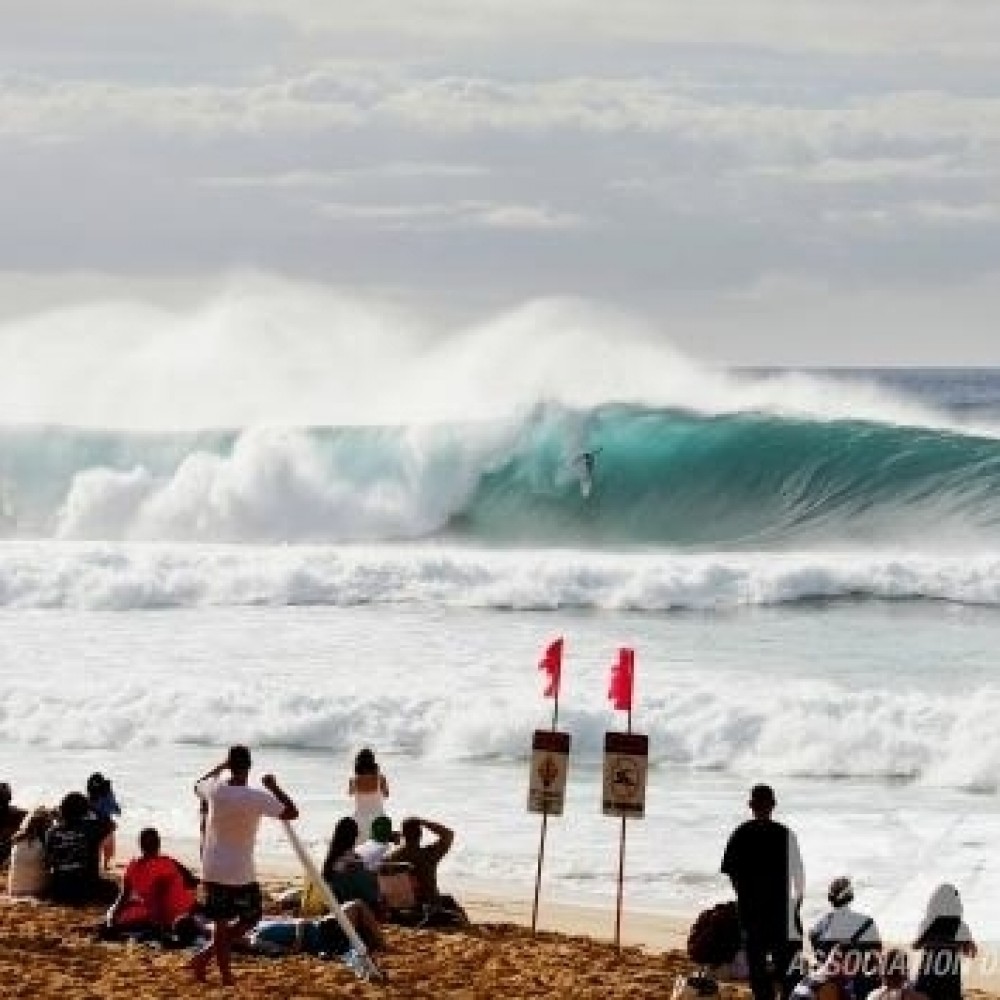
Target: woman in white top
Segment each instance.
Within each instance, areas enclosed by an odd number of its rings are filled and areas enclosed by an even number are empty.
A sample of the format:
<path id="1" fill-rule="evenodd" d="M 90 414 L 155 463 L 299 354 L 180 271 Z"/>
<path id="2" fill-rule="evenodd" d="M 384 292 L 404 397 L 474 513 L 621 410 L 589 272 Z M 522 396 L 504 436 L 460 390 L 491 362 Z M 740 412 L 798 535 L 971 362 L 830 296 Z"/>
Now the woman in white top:
<path id="1" fill-rule="evenodd" d="M 354 798 L 355 806 L 353 817 L 357 823 L 361 840 L 367 840 L 370 835 L 372 820 L 385 815 L 384 801 L 389 795 L 388 784 L 377 763 L 371 749 L 365 747 L 355 756 L 354 775 L 349 781 L 348 794 Z"/>
<path id="2" fill-rule="evenodd" d="M 8 896 L 13 897 L 41 897 L 48 887 L 48 871 L 45 863 L 44 848 L 44 836 L 52 824 L 52 815 L 48 809 L 38 807 L 25 819 L 20 829 L 12 838 L 12 849 L 8 877 Z"/>

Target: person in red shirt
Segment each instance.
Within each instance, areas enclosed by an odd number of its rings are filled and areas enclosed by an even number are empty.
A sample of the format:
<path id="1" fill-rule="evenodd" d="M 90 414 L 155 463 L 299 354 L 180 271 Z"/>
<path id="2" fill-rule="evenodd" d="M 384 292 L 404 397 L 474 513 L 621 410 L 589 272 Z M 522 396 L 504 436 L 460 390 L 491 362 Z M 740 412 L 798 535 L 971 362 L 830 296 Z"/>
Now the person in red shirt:
<path id="1" fill-rule="evenodd" d="M 139 835 L 140 856 L 129 862 L 125 872 L 119 896 L 107 913 L 106 924 L 110 936 L 116 937 L 138 935 L 162 938 L 176 934 L 179 925 L 190 918 L 197 902 L 196 893 L 197 879 L 178 860 L 160 853 L 161 841 L 157 829 L 145 828 Z"/>

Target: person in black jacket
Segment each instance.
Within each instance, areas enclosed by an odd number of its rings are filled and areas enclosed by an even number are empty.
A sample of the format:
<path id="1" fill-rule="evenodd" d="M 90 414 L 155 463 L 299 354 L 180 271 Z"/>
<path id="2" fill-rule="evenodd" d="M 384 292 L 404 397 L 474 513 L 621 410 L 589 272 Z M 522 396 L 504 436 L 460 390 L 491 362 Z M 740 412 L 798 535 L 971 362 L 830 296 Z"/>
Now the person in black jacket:
<path id="1" fill-rule="evenodd" d="M 113 829 L 112 821 L 93 815 L 86 796 L 79 792 L 71 792 L 64 797 L 60 805 L 57 823 L 46 833 L 44 844 L 44 857 L 49 876 L 48 898 L 53 902 L 72 905 L 81 905 L 112 902 L 118 895 L 118 883 L 100 876 L 100 851 L 103 840 Z"/>
<path id="2" fill-rule="evenodd" d="M 736 893 L 741 926 L 744 934 L 750 984 L 755 1000 L 774 1000 L 776 984 L 783 1000 L 787 1000 L 799 979 L 801 971 L 801 926 L 799 911 L 804 892 L 804 874 L 797 839 L 791 830 L 771 818 L 776 802 L 773 789 L 766 785 L 756 785 L 750 792 L 749 806 L 754 818 L 743 823 L 730 835 L 720 868 L 730 879 Z"/>

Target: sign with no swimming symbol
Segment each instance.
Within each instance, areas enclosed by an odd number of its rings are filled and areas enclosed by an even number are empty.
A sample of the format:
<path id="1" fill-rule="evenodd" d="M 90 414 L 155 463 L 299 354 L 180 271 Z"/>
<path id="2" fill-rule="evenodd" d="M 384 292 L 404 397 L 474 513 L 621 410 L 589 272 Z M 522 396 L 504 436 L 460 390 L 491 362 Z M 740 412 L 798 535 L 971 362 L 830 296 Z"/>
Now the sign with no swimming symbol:
<path id="1" fill-rule="evenodd" d="M 642 734 L 607 732 L 605 736 L 604 755 L 603 815 L 631 818 L 643 818 L 648 758 L 648 737 Z"/>

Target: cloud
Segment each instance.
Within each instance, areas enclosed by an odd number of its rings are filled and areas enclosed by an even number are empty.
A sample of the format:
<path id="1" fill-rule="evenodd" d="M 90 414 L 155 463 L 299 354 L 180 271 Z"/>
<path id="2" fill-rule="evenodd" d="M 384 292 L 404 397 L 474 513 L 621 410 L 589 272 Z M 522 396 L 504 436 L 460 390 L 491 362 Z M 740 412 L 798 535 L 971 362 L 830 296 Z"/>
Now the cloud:
<path id="1" fill-rule="evenodd" d="M 865 0 L 800 0 L 792 5 L 785 0 L 698 0 L 620 0 L 611 8 L 601 0 L 478 0 L 474 5 L 460 0 L 387 0 L 378 4 L 318 4 L 309 0 L 210 0 L 217 10 L 278 17 L 308 36 L 325 33 L 349 38 L 418 40 L 429 50 L 485 42 L 492 46 L 540 38 L 578 46 L 597 39 L 605 45 L 656 42 L 663 44 L 711 44 L 773 50 L 876 54 L 904 51 L 989 57 L 1000 55 L 1000 11 L 991 0 L 907 0 L 882 0 L 876 6 Z"/>
<path id="2" fill-rule="evenodd" d="M 458 201 L 453 203 L 390 204 L 325 203 L 319 208 L 325 216 L 335 221 L 362 220 L 393 229 L 420 229 L 475 228 L 479 227 L 515 230 L 556 230 L 577 228 L 587 224 L 583 218 L 567 213 L 562 213 L 540 205 L 524 205 L 469 201 Z"/>
<path id="3" fill-rule="evenodd" d="M 1000 243 L 994 180 L 1000 166 L 1000 6 L 980 0 L 904 0 L 827 2 L 624 0 L 612 10 L 596 0 L 390 0 L 369 6 L 269 0 L 177 0 L 141 12 L 127 0 L 38 4 L 10 0 L 0 44 L 0 187 L 0 268 L 21 274 L 92 271 L 153 279 L 194 280 L 245 267 L 453 303 L 459 295 L 488 306 L 553 293 L 586 293 L 658 312 L 679 296 L 729 296 L 776 275 L 793 275 L 847 291 L 948 290 L 993 273 Z"/>

